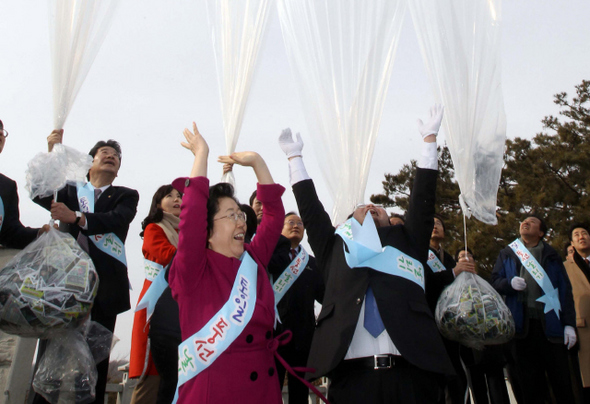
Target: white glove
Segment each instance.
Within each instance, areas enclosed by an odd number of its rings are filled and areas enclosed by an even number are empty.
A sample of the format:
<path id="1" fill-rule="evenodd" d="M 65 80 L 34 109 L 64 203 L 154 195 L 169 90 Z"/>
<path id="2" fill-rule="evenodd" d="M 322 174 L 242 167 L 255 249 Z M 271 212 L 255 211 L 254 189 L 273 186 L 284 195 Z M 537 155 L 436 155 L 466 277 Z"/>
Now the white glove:
<path id="1" fill-rule="evenodd" d="M 568 350 L 570 349 L 576 344 L 577 340 L 575 329 L 571 326 L 565 326 L 564 331 L 564 345 L 567 345 Z"/>
<path id="2" fill-rule="evenodd" d="M 417 121 L 419 130 L 421 134 L 423 139 L 428 136 L 432 134 L 437 135 L 440 128 L 443 117 L 444 109 L 443 105 L 436 104 L 430 108 L 430 119 L 425 125 L 420 118 Z"/>
<path id="3" fill-rule="evenodd" d="M 279 138 L 279 145 L 288 158 L 299 156 L 302 156 L 302 149 L 304 145 L 299 133 L 296 133 L 297 141 L 293 141 L 292 133 L 290 128 L 288 128 L 283 130 Z"/>
<path id="4" fill-rule="evenodd" d="M 514 290 L 519 291 L 526 289 L 526 281 L 521 277 L 513 277 L 511 281 L 511 285 Z"/>

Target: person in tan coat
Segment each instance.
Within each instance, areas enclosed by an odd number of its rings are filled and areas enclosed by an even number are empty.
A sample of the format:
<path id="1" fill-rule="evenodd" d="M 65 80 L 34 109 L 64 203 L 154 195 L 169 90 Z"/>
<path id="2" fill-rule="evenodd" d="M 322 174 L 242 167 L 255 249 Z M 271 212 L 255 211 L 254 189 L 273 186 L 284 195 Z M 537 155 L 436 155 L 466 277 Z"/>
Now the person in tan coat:
<path id="1" fill-rule="evenodd" d="M 585 224 L 574 224 L 570 230 L 570 239 L 573 246 L 576 250 L 574 254 L 574 263 L 567 259 L 564 264 L 571 283 L 575 307 L 579 347 L 578 354 L 581 377 L 583 389 L 583 403 L 590 403 L 590 267 L 589 263 L 590 255 L 590 228 Z"/>

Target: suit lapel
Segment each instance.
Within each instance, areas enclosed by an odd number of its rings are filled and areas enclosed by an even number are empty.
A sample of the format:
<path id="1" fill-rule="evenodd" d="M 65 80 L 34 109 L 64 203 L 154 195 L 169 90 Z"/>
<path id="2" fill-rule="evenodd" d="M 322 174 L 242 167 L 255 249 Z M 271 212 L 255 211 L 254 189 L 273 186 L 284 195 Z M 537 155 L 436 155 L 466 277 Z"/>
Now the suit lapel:
<path id="1" fill-rule="evenodd" d="M 111 185 L 112 186 L 108 187 L 103 193 L 102 192 L 98 199 L 95 203 L 95 212 L 102 212 L 106 211 L 106 207 L 109 206 L 110 203 L 115 192 L 115 187 Z"/>

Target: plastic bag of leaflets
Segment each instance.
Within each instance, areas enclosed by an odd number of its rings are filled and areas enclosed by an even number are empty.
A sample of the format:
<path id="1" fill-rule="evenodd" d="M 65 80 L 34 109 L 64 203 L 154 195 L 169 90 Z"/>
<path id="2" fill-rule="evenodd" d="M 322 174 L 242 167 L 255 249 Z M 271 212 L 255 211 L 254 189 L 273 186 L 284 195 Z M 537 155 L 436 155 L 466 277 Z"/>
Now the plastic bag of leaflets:
<path id="1" fill-rule="evenodd" d="M 435 312 L 436 323 L 442 335 L 448 339 L 456 341 L 469 347 L 481 350 L 486 345 L 493 345 L 505 343 L 514 337 L 515 330 L 515 324 L 510 311 L 501 297 L 488 282 L 476 275 L 468 272 L 462 272 L 442 293 L 438 300 Z"/>
<path id="2" fill-rule="evenodd" d="M 92 402 L 97 375 L 92 350 L 96 351 L 96 357 L 104 359 L 108 355 L 112 333 L 100 325 L 88 320 L 98 285 L 98 276 L 91 259 L 70 235 L 52 228 L 15 256 L 0 272 L 0 330 L 23 337 L 48 339 L 47 349 L 35 377 L 36 385 L 35 390 L 52 403 L 57 403 L 51 390 L 42 390 L 43 386 L 60 384 L 59 389 L 63 394 L 68 387 L 80 397 L 67 402 L 84 403 Z M 75 381 L 67 386 L 60 381 L 71 379 Z M 61 369 L 63 374 L 53 379 L 50 373 L 56 374 Z M 92 380 L 92 388 L 84 386 Z M 43 370 L 43 362 L 47 363 L 47 369 Z M 56 352 L 60 352 L 59 356 L 55 357 Z"/>

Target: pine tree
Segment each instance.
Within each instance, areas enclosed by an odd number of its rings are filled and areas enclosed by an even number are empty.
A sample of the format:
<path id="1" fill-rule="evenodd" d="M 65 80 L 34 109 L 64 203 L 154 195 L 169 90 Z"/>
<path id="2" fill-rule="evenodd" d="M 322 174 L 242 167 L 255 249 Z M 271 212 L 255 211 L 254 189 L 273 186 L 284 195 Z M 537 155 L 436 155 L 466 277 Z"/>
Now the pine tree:
<path id="1" fill-rule="evenodd" d="M 560 117 L 548 116 L 542 120 L 545 131 L 537 134 L 531 141 L 519 137 L 507 140 L 503 170 L 498 190 L 497 209 L 498 226 L 490 226 L 473 219 L 467 219 L 468 246 L 474 251 L 480 271 L 485 275 L 491 273 L 499 251 L 518 236 L 520 220 L 533 213 L 537 213 L 545 219 L 550 229 L 544 240 L 560 251 L 569 239 L 569 227 L 575 222 L 590 222 L 590 81 L 585 80 L 576 88 L 576 95 L 570 100 L 565 92 L 556 94 L 554 101 L 560 108 Z M 448 147 L 439 147 L 439 177 L 437 185 L 437 211 L 445 218 L 446 230 L 445 249 L 452 254 L 463 245 L 463 217 L 458 200 L 459 187 L 454 178 L 454 170 Z M 395 206 L 405 211 L 408 206 L 416 162 L 404 165 L 397 175 L 386 174 L 383 183 L 384 193 L 371 196 L 371 201 L 390 207 Z"/>

